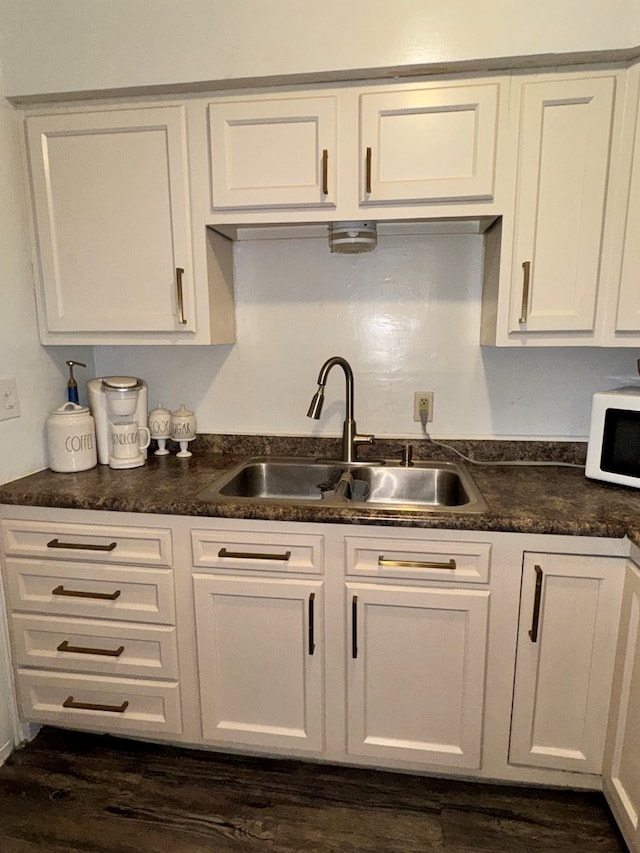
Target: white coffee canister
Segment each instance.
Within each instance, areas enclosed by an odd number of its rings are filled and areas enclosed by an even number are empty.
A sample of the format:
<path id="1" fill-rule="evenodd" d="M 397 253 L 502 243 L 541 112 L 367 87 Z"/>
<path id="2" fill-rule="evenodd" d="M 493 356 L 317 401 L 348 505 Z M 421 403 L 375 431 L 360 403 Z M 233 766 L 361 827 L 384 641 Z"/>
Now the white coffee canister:
<path id="1" fill-rule="evenodd" d="M 52 410 L 46 421 L 46 434 L 49 468 L 56 472 L 74 472 L 86 470 L 95 467 L 97 462 L 95 423 L 87 407 L 69 402 L 59 408 Z"/>

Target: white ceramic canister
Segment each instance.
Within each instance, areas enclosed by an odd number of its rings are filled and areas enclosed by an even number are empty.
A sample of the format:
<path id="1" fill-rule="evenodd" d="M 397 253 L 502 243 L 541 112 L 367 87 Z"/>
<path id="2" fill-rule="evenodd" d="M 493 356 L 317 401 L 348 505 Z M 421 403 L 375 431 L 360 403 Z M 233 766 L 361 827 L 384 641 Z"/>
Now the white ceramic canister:
<path id="1" fill-rule="evenodd" d="M 149 412 L 148 421 L 148 425 L 152 439 L 156 439 L 158 443 L 158 448 L 154 451 L 154 455 L 168 455 L 170 451 L 166 449 L 166 442 L 171 436 L 171 411 L 159 403 L 158 407 Z"/>
<path id="2" fill-rule="evenodd" d="M 197 426 L 195 416 L 193 412 L 185 408 L 183 403 L 180 408 L 171 414 L 171 436 L 173 440 L 179 442 L 180 449 L 176 455 L 182 458 L 192 456 L 191 452 L 187 449 L 189 442 L 195 439 Z"/>
<path id="3" fill-rule="evenodd" d="M 68 402 L 59 408 L 52 410 L 46 421 L 46 434 L 49 468 L 56 472 L 73 472 L 85 470 L 95 467 L 97 463 L 95 423 L 87 407 Z"/>
<path id="4" fill-rule="evenodd" d="M 180 408 L 171 413 L 171 438 L 175 441 L 192 441 L 196 436 L 196 419 L 194 413 L 181 404 Z"/>

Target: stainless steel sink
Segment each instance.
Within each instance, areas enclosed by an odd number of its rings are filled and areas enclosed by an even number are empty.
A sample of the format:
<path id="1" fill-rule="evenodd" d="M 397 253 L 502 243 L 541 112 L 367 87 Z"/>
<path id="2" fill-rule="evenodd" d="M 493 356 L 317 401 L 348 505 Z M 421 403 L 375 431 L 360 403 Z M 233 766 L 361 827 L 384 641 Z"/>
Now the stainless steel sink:
<path id="1" fill-rule="evenodd" d="M 201 499 L 213 498 L 217 499 L 224 498 L 260 500 L 278 500 L 292 502 L 321 500 L 324 494 L 334 490 L 344 468 L 340 463 L 332 464 L 317 463 L 313 460 L 268 457 L 251 459 L 238 466 L 199 495 Z"/>
<path id="2" fill-rule="evenodd" d="M 460 466 L 444 463 L 418 463 L 411 467 L 393 466 L 373 466 L 351 471 L 354 481 L 362 483 L 365 488 L 353 488 L 352 498 L 358 500 L 358 491 L 363 494 L 361 499 L 369 504 L 418 504 L 422 507 L 450 508 L 465 507 L 479 498 L 478 490 Z"/>
<path id="3" fill-rule="evenodd" d="M 383 464 L 320 462 L 306 458 L 282 457 L 257 457 L 245 461 L 220 478 L 197 496 L 202 501 L 249 503 L 269 503 L 301 505 L 322 501 L 328 505 L 380 508 L 411 511 L 458 512 L 480 512 L 486 510 L 486 504 L 471 477 L 460 464 L 439 462 L 416 462 L 409 468 L 390 461 Z"/>

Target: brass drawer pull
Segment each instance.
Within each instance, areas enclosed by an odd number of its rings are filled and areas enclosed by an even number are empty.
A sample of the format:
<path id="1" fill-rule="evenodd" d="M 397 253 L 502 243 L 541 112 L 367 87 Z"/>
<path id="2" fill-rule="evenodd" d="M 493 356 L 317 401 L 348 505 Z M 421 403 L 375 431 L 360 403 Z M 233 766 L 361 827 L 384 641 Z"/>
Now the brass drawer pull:
<path id="1" fill-rule="evenodd" d="M 523 285 L 521 309 L 521 313 L 518 321 L 521 325 L 527 323 L 528 317 L 529 289 L 530 291 L 530 275 L 531 261 L 526 261 L 522 263 L 523 273 Z"/>
<path id="2" fill-rule="evenodd" d="M 184 268 L 176 268 L 176 302 L 178 321 L 179 324 L 183 325 L 187 323 L 184 313 L 183 288 L 182 278 L 184 273 Z"/>
<path id="3" fill-rule="evenodd" d="M 543 571 L 539 565 L 534 565 L 536 576 L 534 599 L 531 628 L 528 633 L 532 643 L 537 643 L 539 630 L 540 613 L 543 581 Z"/>
<path id="4" fill-rule="evenodd" d="M 372 190 L 372 151 L 371 147 L 366 147 L 365 174 L 365 193 L 370 194 Z"/>
<path id="5" fill-rule="evenodd" d="M 84 544 L 80 543 L 71 543 L 61 542 L 56 538 L 51 540 L 47 544 L 47 548 L 85 550 L 107 552 L 111 552 L 117 547 L 117 543 L 115 542 L 105 545 L 89 543 Z"/>
<path id="6" fill-rule="evenodd" d="M 124 713 L 130 703 L 126 700 L 120 705 L 112 705 L 91 703 L 79 702 L 75 701 L 73 696 L 69 696 L 63 703 L 64 708 L 84 710 L 89 710 L 102 711 L 116 713 Z"/>
<path id="7" fill-rule="evenodd" d="M 72 590 L 64 589 L 63 585 L 60 585 L 51 591 L 53 595 L 104 600 L 116 600 L 121 594 L 121 590 L 116 590 L 112 593 L 86 592 L 87 591 Z"/>
<path id="8" fill-rule="evenodd" d="M 291 551 L 287 551 L 283 554 L 279 554 L 240 552 L 228 551 L 226 547 L 223 547 L 218 553 L 218 557 L 223 558 L 249 559 L 260 560 L 287 561 L 291 558 Z"/>
<path id="9" fill-rule="evenodd" d="M 328 188 L 328 149 L 323 149 L 322 156 L 322 193 L 327 196 L 329 191 Z"/>
<path id="10" fill-rule="evenodd" d="M 428 569 L 449 570 L 455 571 L 457 566 L 456 560 L 452 558 L 447 561 L 407 561 L 387 559 L 383 555 L 379 555 L 378 562 L 378 566 Z"/>
<path id="11" fill-rule="evenodd" d="M 70 645 L 66 639 L 57 646 L 57 651 L 63 652 L 83 654 L 89 654 L 116 657 L 121 656 L 125 649 L 125 646 L 120 646 L 116 649 L 106 649 L 86 647 L 76 646 Z"/>

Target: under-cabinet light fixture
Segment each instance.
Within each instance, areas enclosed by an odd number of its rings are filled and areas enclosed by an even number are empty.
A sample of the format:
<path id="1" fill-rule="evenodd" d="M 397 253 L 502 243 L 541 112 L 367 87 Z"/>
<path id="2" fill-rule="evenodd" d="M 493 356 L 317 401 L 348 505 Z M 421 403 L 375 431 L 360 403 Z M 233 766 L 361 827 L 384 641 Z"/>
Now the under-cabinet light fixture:
<path id="1" fill-rule="evenodd" d="M 367 252 L 373 250 L 377 244 L 377 228 L 375 222 L 357 221 L 343 221 L 329 224 L 329 245 L 332 253 L 346 253 L 350 254 Z"/>

